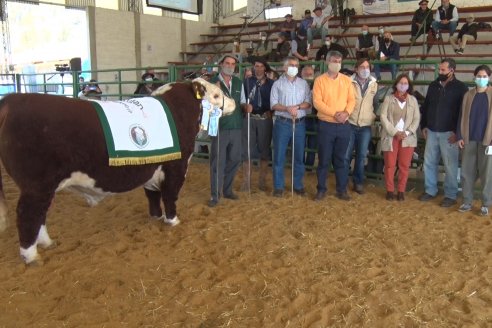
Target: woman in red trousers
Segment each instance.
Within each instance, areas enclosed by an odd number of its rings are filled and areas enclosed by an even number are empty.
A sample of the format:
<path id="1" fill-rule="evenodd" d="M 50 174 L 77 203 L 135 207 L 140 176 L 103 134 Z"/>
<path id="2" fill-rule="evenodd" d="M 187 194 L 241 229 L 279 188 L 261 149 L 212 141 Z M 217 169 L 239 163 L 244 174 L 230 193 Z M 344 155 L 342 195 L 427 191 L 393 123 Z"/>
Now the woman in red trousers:
<path id="1" fill-rule="evenodd" d="M 381 149 L 384 155 L 384 174 L 387 193 L 386 200 L 394 200 L 395 194 L 395 188 L 394 177 L 397 164 L 398 166 L 397 201 L 403 201 L 410 167 L 415 147 L 417 146 L 417 131 L 420 121 L 420 113 L 418 103 L 416 99 L 413 95 L 413 85 L 407 74 L 401 74 L 396 79 L 392 87 L 393 94 L 386 96 L 382 105 L 381 114 L 381 122 L 382 126 L 381 139 Z"/>

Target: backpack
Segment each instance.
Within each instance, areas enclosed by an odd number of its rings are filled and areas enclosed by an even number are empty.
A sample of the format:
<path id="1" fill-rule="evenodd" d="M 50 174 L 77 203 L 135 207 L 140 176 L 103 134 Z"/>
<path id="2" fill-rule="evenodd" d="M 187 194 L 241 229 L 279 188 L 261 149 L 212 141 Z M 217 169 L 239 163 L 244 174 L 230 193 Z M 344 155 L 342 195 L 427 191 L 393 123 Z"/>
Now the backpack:
<path id="1" fill-rule="evenodd" d="M 483 22 L 479 22 L 478 25 L 479 29 L 491 29 L 492 27 L 489 23 Z"/>

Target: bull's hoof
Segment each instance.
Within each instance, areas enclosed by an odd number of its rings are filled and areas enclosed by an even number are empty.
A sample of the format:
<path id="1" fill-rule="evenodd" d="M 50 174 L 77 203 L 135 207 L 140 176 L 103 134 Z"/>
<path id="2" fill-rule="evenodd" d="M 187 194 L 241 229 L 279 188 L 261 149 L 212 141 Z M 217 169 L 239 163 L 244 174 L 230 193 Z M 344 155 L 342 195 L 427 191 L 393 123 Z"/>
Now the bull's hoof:
<path id="1" fill-rule="evenodd" d="M 50 243 L 46 244 L 42 243 L 38 243 L 39 246 L 44 249 L 52 249 L 58 246 L 57 242 L 52 240 L 50 240 Z"/>
<path id="2" fill-rule="evenodd" d="M 37 248 L 35 244 L 28 247 L 30 248 L 25 249 L 21 247 L 20 250 L 20 254 L 25 263 L 29 265 L 34 265 L 32 264 L 38 263 L 35 265 L 42 265 L 43 263 L 37 251 Z"/>
<path id="3" fill-rule="evenodd" d="M 173 217 L 175 218 L 169 219 L 165 217 L 164 218 L 164 223 L 169 225 L 171 226 L 175 226 L 179 224 L 180 222 L 179 218 L 177 216 Z"/>

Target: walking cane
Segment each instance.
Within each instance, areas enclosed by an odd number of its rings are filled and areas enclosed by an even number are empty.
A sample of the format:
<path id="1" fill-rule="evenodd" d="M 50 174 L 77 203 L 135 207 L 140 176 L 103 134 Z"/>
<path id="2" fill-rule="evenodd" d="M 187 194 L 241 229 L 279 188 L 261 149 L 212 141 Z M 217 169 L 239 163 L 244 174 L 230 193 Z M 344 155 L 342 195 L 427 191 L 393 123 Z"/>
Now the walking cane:
<path id="1" fill-rule="evenodd" d="M 251 195 L 251 160 L 250 141 L 250 117 L 251 115 L 248 111 L 247 116 L 247 145 L 248 169 L 247 184 L 248 182 L 248 193 L 250 197 Z M 249 99 L 248 97 L 247 104 L 249 104 Z"/>
<path id="2" fill-rule="evenodd" d="M 292 154 L 291 159 L 291 195 L 293 198 L 294 194 L 294 163 L 295 143 L 295 119 L 296 118 L 292 117 L 292 139 L 291 146 L 292 144 L 291 151 Z"/>
<path id="3" fill-rule="evenodd" d="M 250 138 L 250 123 L 251 113 L 247 112 L 247 150 L 248 170 L 247 179 L 248 195 L 251 196 L 251 159 Z M 246 101 L 249 106 L 250 103 L 250 98 L 251 96 L 249 88 L 249 84 L 248 79 L 245 80 L 246 84 L 247 97 Z"/>
<path id="4" fill-rule="evenodd" d="M 217 201 L 219 198 L 219 171 L 220 153 L 220 130 L 218 126 L 217 128 L 217 154 L 216 173 L 216 183 Z"/>

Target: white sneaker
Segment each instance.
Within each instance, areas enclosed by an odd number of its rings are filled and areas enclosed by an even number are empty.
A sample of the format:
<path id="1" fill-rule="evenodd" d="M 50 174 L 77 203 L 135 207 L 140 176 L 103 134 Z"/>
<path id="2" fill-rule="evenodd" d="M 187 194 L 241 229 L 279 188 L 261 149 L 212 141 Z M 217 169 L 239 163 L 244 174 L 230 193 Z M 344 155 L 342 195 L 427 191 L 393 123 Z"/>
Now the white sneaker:
<path id="1" fill-rule="evenodd" d="M 471 211 L 472 207 L 471 204 L 465 204 L 467 203 L 463 204 L 459 207 L 458 211 L 462 213 L 464 213 L 470 211 Z"/>
<path id="2" fill-rule="evenodd" d="M 488 207 L 484 206 L 482 206 L 480 211 L 480 215 L 483 216 L 488 216 L 489 214 L 489 212 Z"/>

